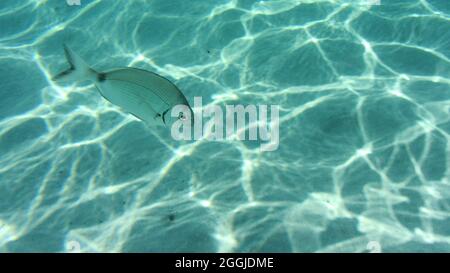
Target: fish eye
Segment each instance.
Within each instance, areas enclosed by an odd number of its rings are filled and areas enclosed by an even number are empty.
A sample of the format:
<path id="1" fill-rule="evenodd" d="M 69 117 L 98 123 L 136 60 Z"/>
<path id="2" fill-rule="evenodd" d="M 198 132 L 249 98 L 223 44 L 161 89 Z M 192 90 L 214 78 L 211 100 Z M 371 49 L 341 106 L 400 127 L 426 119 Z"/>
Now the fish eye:
<path id="1" fill-rule="evenodd" d="M 186 117 L 183 112 L 179 112 L 178 119 L 180 119 L 184 121 L 185 119 L 186 121 Z"/>

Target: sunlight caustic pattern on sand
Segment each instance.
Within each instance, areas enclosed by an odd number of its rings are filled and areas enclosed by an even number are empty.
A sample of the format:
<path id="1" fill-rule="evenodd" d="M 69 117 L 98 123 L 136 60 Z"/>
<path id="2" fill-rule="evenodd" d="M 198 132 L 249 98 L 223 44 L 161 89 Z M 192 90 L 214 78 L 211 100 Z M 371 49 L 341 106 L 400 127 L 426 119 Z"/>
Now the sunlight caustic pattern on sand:
<path id="1" fill-rule="evenodd" d="M 357 4 L 353 1 L 248 0 L 190 1 L 175 0 L 131 1 L 81 1 L 81 5 L 68 6 L 64 1 L 9 0 L 0 2 L 0 94 L 0 251 L 68 251 L 75 248 L 82 252 L 156 251 L 257 252 L 261 251 L 328 252 L 366 252 L 371 242 L 379 242 L 382 251 L 450 251 L 450 46 L 450 6 L 441 1 L 381 1 L 380 5 Z M 231 104 L 275 104 L 280 106 L 280 143 L 277 151 L 262 153 L 252 141 L 174 141 L 165 129 L 152 130 L 100 97 L 93 85 L 57 86 L 49 79 L 66 66 L 62 48 L 62 42 L 68 43 L 94 67 L 103 70 L 125 66 L 139 67 L 156 72 L 174 81 L 188 99 L 201 95 L 204 106 Z"/>

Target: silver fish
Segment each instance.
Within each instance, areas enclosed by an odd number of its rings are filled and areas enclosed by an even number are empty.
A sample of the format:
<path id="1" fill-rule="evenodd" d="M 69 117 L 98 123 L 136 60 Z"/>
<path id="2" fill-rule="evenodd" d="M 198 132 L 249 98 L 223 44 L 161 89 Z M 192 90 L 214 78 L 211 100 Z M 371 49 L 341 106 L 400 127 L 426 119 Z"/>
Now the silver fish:
<path id="1" fill-rule="evenodd" d="M 102 96 L 109 101 L 135 116 L 149 125 L 160 125 L 169 126 L 177 120 L 190 120 L 192 126 L 194 117 L 193 112 L 186 98 L 178 88 L 171 82 L 167 79 L 155 73 L 140 69 L 130 67 L 114 69 L 107 72 L 98 72 L 93 69 L 79 56 L 68 47 L 64 45 L 65 54 L 70 68 L 56 75 L 53 80 L 57 82 L 80 81 L 87 80 L 93 82 Z M 171 109 L 178 105 L 185 106 L 176 109 L 183 109 L 176 115 L 172 117 Z"/>

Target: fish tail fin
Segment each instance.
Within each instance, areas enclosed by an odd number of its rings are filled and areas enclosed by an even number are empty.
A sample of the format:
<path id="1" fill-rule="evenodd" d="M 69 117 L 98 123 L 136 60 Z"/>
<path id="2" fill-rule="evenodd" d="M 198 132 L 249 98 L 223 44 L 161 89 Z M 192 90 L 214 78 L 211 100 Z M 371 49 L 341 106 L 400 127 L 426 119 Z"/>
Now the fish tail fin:
<path id="1" fill-rule="evenodd" d="M 83 81 L 88 80 L 95 81 L 97 76 L 97 72 L 90 67 L 82 58 L 73 51 L 65 44 L 63 44 L 66 58 L 70 66 L 67 70 L 63 71 L 57 75 L 52 78 L 53 81 L 60 82 L 68 82 Z"/>

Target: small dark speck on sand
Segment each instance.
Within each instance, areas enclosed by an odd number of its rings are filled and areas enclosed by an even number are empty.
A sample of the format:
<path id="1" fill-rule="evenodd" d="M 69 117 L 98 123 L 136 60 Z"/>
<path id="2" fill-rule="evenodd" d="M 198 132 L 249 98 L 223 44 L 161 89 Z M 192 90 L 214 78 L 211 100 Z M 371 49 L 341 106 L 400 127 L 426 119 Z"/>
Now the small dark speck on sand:
<path id="1" fill-rule="evenodd" d="M 169 214 L 168 216 L 168 220 L 171 222 L 175 220 L 175 215 L 173 214 Z"/>

